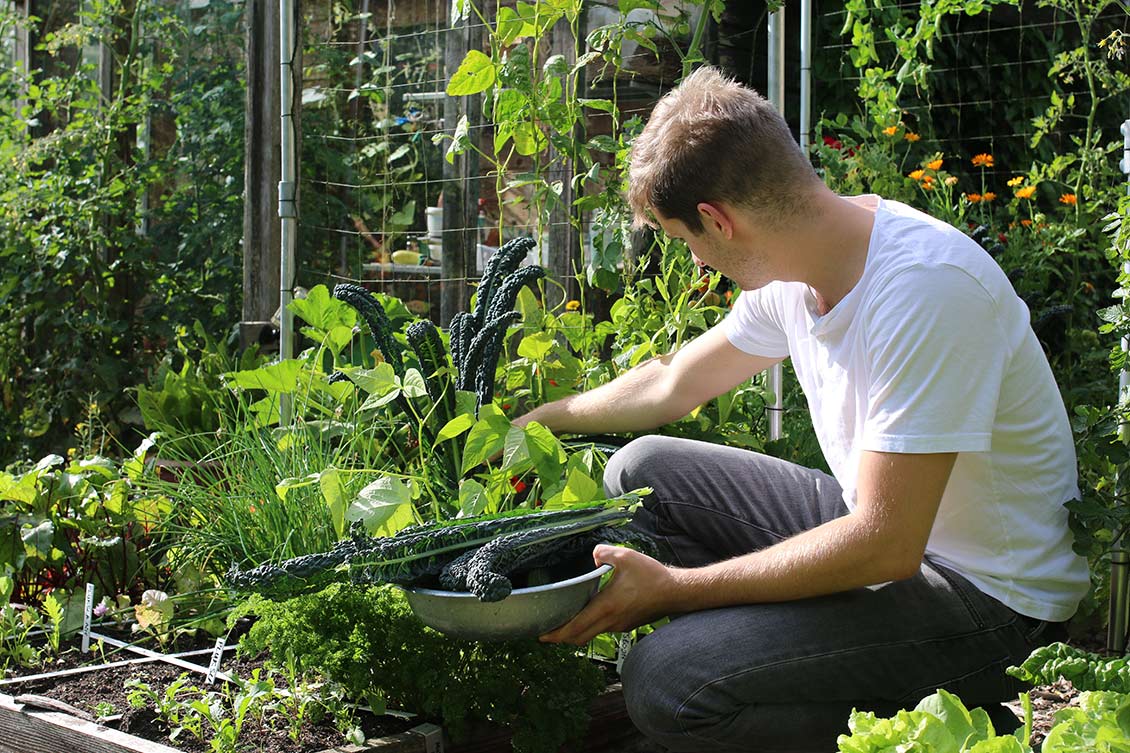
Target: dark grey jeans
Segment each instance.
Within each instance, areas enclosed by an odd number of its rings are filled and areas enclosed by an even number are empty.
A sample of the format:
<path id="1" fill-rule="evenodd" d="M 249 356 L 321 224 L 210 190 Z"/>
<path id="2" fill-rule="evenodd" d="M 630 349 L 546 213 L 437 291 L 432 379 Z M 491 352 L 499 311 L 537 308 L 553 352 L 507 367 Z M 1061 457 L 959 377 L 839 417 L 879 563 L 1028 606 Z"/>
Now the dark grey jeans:
<path id="1" fill-rule="evenodd" d="M 847 733 L 847 719 L 853 707 L 888 716 L 942 687 L 959 695 L 969 708 L 1014 699 L 1022 686 L 1004 673 L 1005 666 L 1022 662 L 1039 641 L 1046 624 L 1017 614 L 958 575 L 927 560 L 916 577 L 827 596 L 789 602 L 739 606 L 679 615 L 640 641 L 628 654 L 623 669 L 624 693 L 632 720 L 650 738 L 674 751 L 754 751 L 773 753 L 835 750 L 836 735 Z M 839 485 L 832 476 L 753 452 L 654 435 L 635 440 L 613 456 L 604 477 L 610 495 L 647 485 L 654 489 L 633 524 L 657 536 L 666 560 L 678 566 L 697 566 L 753 551 L 847 513 Z"/>

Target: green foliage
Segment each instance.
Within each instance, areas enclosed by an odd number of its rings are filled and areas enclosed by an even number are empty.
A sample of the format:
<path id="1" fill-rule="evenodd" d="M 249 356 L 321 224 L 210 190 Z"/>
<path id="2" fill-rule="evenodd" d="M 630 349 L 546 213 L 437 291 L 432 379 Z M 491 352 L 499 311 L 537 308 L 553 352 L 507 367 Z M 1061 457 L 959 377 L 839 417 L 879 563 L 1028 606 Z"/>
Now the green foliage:
<path id="1" fill-rule="evenodd" d="M 1056 712 L 1053 725 L 1041 745 L 1041 753 L 1120 753 L 1130 749 L 1130 696 L 1123 693 L 1107 692 L 1085 692 L 1079 695 L 1078 707 L 1067 707 Z"/>
<path id="2" fill-rule="evenodd" d="M 153 531 L 168 510 L 169 501 L 158 496 L 137 493 L 145 456 L 151 443 L 146 442 L 121 466 L 101 456 L 68 462 L 59 456 L 48 456 L 33 467 L 20 473 L 0 473 L 0 498 L 4 503 L 4 515 L 0 519 L 0 590 L 6 599 L 37 604 L 49 591 L 67 610 L 68 620 L 81 619 L 82 587 L 85 581 L 94 583 L 102 594 L 111 595 L 130 592 L 159 576 L 164 543 Z"/>
<path id="3" fill-rule="evenodd" d="M 100 404 L 110 434 L 121 435 L 129 429 L 133 408 L 126 389 L 137 383 L 174 328 L 167 316 L 201 319 L 210 331 L 231 318 L 233 294 L 239 281 L 238 244 L 241 210 L 242 93 L 238 67 L 212 71 L 213 80 L 204 82 L 198 66 L 182 66 L 181 53 L 190 48 L 221 50 L 211 43 L 238 5 L 228 0 L 212 2 L 216 14 L 189 30 L 165 3 L 101 0 L 86 3 L 71 24 L 45 29 L 35 20 L 19 20 L 12 9 L 0 11 L 0 28 L 6 39 L 17 25 L 28 25 L 39 68 L 26 72 L 6 62 L 0 71 L 0 157 L 7 167 L 0 176 L 0 307 L 7 313 L 0 325 L 0 369 L 6 376 L 0 395 L 0 464 L 64 448 L 76 417 L 88 403 Z M 99 45 L 107 49 L 114 73 L 113 87 L 102 92 L 96 62 Z M 180 129 L 175 144 L 155 143 L 148 135 L 150 125 L 164 123 Z M 196 130 L 207 121 L 212 131 Z"/>
<path id="4" fill-rule="evenodd" d="M 1075 688 L 1082 691 L 1094 690 L 1130 693 L 1130 658 L 1108 658 L 1061 643 L 1054 643 L 1037 649 L 1018 667 L 1014 666 L 1007 669 L 1007 674 L 1034 685 L 1052 684 L 1062 677 L 1070 681 Z"/>
<path id="5" fill-rule="evenodd" d="M 891 718 L 878 718 L 874 713 L 853 711 L 848 722 L 850 734 L 840 736 L 837 741 L 839 753 L 876 753 L 893 750 L 919 750 L 934 753 L 1025 753 L 1031 750 L 1027 744 L 1030 734 L 1030 720 L 1014 735 L 997 736 L 986 712 L 979 708 L 969 711 L 955 695 L 939 689 L 935 694 L 925 698 L 911 711 L 902 710 Z"/>
<path id="6" fill-rule="evenodd" d="M 150 708 L 167 727 L 169 740 L 175 742 L 180 738 L 190 737 L 213 753 L 234 753 L 247 748 L 239 739 L 243 729 L 249 721 L 261 726 L 287 725 L 291 739 L 297 741 L 301 723 L 309 721 L 318 721 L 328 715 L 333 716 L 348 742 L 357 743 L 360 736 L 352 724 L 352 715 L 346 707 L 339 687 L 331 684 L 314 685 L 296 678 L 292 671 L 283 676 L 286 682 L 281 685 L 275 681 L 280 673 L 275 671 L 264 672 L 256 668 L 248 680 L 239 680 L 214 691 L 190 685 L 187 673 L 172 682 L 161 693 L 138 679 L 126 680 L 127 699 L 133 709 Z"/>
<path id="7" fill-rule="evenodd" d="M 137 401 L 146 430 L 161 433 L 166 442 L 180 445 L 179 453 L 184 456 L 202 458 L 216 448 L 225 417 L 234 414 L 236 409 L 231 393 L 226 389 L 222 378 L 225 373 L 254 369 L 262 360 L 255 348 L 247 349 L 237 357 L 225 343 L 217 342 L 208 335 L 201 322 L 196 321 L 192 332 L 201 344 L 198 350 L 189 345 L 188 333 L 178 329 L 175 348 L 162 359 L 149 384 L 137 388 Z"/>
<path id="8" fill-rule="evenodd" d="M 241 651 L 250 655 L 268 649 L 274 662 L 294 661 L 300 672 L 316 672 L 343 684 L 351 697 L 368 699 L 373 708 L 403 708 L 440 720 L 456 741 L 466 739 L 476 724 L 491 722 L 512 728 L 514 749 L 522 753 L 548 753 L 581 736 L 588 722 L 588 705 L 605 684 L 599 669 L 570 649 L 529 641 L 498 643 L 467 642 L 445 637 L 417 622 L 400 592 L 390 588 L 360 588 L 337 584 L 321 592 L 278 604 L 254 598 L 234 613 L 253 613 L 259 617 L 241 643 Z"/>

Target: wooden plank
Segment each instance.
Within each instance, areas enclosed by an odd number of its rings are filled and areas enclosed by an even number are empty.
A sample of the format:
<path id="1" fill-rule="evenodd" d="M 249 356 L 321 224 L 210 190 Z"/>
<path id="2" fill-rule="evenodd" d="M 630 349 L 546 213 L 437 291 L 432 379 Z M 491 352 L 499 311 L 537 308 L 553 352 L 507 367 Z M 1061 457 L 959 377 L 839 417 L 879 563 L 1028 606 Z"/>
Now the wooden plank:
<path id="1" fill-rule="evenodd" d="M 455 158 L 453 164 L 443 163 L 443 239 L 440 322 L 446 328 L 456 313 L 467 310 L 472 291 L 471 280 L 477 280 L 478 226 L 478 202 L 481 181 L 477 151 L 471 149 Z M 445 78 L 449 79 L 470 49 L 479 49 L 481 45 L 481 26 L 473 13 L 468 21 L 464 21 L 444 32 L 445 48 Z M 461 117 L 467 117 L 470 139 L 479 140 L 482 108 L 482 95 L 447 97 L 444 102 L 444 130 L 453 134 Z"/>
<path id="2" fill-rule="evenodd" d="M 277 4 L 274 0 L 247 0 L 245 12 L 246 30 L 245 189 L 243 227 L 243 289 L 241 343 L 244 348 L 257 338 L 263 322 L 269 321 L 279 305 L 281 242 L 281 226 L 278 214 L 278 184 L 281 174 L 281 142 L 279 36 Z"/>
<path id="3" fill-rule="evenodd" d="M 559 151 L 551 145 L 548 151 L 549 168 L 547 178 L 550 183 L 561 181 L 563 187 L 559 202 L 551 211 L 547 242 L 546 257 L 542 261 L 550 275 L 564 287 L 545 285 L 546 307 L 554 308 L 563 303 L 563 299 L 580 299 L 580 289 L 574 274 L 583 270 L 584 264 L 581 251 L 581 235 L 572 223 L 573 203 L 576 197 L 571 178 L 575 170 L 576 162 L 572 153 Z M 572 28 L 566 19 L 561 19 L 551 31 L 549 55 L 562 54 L 570 69 L 576 63 L 576 47 Z M 583 144 L 586 139 L 583 119 L 574 127 L 573 144 Z M 585 38 L 583 14 L 578 27 L 578 37 Z M 584 74 L 582 71 L 577 83 L 579 92 L 584 92 Z"/>
<path id="4" fill-rule="evenodd" d="M 5 739 L 15 753 L 74 753 L 79 750 L 85 753 L 183 753 L 175 748 L 152 742 L 91 722 L 83 721 L 59 712 L 32 711 L 23 705 L 16 703 L 11 696 L 0 694 L 0 739 Z"/>

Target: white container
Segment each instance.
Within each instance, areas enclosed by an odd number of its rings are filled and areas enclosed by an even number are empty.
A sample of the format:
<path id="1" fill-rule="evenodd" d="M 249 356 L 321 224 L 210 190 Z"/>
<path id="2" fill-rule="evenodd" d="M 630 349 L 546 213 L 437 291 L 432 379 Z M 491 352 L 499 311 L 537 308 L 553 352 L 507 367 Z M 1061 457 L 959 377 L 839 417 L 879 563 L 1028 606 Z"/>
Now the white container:
<path id="1" fill-rule="evenodd" d="M 426 214 L 427 232 L 428 236 L 437 237 L 442 236 L 443 226 L 443 207 L 426 207 Z"/>

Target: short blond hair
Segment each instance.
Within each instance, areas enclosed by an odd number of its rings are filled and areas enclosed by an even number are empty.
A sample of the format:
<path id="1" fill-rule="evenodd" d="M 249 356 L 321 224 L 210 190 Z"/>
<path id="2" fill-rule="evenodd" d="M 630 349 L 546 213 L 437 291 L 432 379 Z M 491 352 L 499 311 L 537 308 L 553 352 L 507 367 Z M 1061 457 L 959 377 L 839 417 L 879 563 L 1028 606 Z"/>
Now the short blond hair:
<path id="1" fill-rule="evenodd" d="M 704 230 L 697 208 L 700 202 L 724 201 L 754 209 L 774 224 L 794 214 L 806 201 L 809 187 L 820 179 L 792 135 L 786 122 L 765 98 L 707 65 L 693 72 L 657 103 L 647 124 L 632 146 L 630 161 L 628 199 L 636 227 L 653 224 L 652 211 L 683 222 L 694 234 Z"/>

